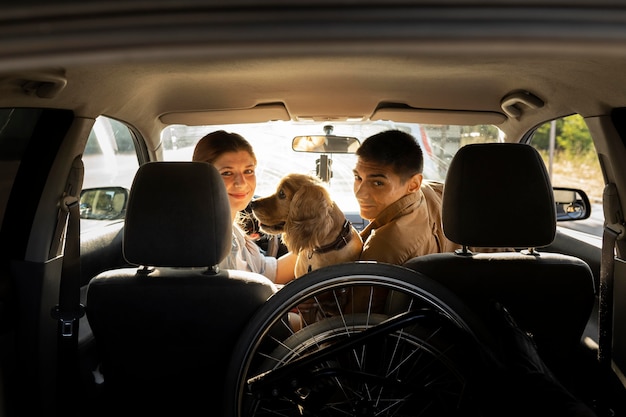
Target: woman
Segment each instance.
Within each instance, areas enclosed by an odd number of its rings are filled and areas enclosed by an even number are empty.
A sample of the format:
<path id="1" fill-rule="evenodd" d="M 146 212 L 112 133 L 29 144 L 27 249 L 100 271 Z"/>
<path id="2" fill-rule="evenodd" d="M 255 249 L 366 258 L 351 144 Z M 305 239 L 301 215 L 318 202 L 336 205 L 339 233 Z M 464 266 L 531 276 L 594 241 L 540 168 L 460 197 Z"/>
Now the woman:
<path id="1" fill-rule="evenodd" d="M 233 224 L 233 244 L 231 252 L 227 258 L 220 263 L 220 267 L 224 269 L 231 269 L 246 270 L 261 274 L 278 284 L 284 284 L 294 278 L 294 271 L 296 255 L 289 253 L 277 258 L 265 256 L 253 240 L 249 238 L 242 228 L 243 215 L 241 211 L 245 209 L 253 198 L 256 187 L 256 176 L 255 172 L 257 161 L 251 144 L 239 134 L 219 130 L 206 135 L 197 143 L 191 160 L 198 162 L 208 162 L 214 165 L 220 173 L 225 184 L 229 199 Z"/>

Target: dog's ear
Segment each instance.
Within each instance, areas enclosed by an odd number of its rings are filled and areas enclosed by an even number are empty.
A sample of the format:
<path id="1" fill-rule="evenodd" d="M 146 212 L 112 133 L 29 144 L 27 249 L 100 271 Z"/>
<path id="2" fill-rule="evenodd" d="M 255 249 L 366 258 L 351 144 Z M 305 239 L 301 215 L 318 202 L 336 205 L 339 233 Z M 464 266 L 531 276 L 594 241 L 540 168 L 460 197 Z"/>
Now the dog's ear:
<path id="1" fill-rule="evenodd" d="M 285 233 L 283 237 L 285 239 L 285 243 L 292 251 L 297 252 L 306 249 L 312 249 L 321 245 L 321 239 L 324 239 L 335 227 L 332 214 L 333 208 L 333 202 L 328 192 L 323 186 L 315 185 L 304 185 L 295 193 L 291 201 L 288 218 L 285 227 Z"/>

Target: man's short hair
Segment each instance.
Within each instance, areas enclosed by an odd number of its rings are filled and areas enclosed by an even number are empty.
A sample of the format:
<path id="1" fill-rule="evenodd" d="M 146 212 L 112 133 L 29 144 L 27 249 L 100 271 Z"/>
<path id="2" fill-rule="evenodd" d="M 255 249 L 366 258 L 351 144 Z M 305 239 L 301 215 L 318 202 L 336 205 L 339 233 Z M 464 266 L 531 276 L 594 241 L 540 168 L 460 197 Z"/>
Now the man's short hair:
<path id="1" fill-rule="evenodd" d="M 415 175 L 423 172 L 423 152 L 416 138 L 410 134 L 400 130 L 387 130 L 371 136 L 367 138 L 356 151 L 357 156 L 363 160 L 380 164 L 391 167 L 394 173 L 398 175 L 403 182 Z"/>

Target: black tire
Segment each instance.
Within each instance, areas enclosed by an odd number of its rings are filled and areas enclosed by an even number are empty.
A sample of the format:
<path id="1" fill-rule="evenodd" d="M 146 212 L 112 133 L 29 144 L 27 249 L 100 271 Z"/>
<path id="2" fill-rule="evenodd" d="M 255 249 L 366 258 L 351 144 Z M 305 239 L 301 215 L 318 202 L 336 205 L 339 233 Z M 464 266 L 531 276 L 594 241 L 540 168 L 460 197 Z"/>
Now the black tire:
<path id="1" fill-rule="evenodd" d="M 227 415 L 234 417 L 263 416 L 342 416 L 346 415 L 379 416 L 484 415 L 481 407 L 492 372 L 496 372 L 497 362 L 488 346 L 492 339 L 481 324 L 454 295 L 437 283 L 414 271 L 395 265 L 362 262 L 337 265 L 314 271 L 286 285 L 263 306 L 244 330 L 233 354 L 229 370 L 225 396 Z M 303 323 L 299 330 L 288 319 L 305 300 L 326 299 L 326 305 L 315 323 Z M 367 292 L 371 295 L 374 289 L 386 293 L 385 307 L 378 306 L 379 311 L 371 311 L 372 303 L 355 311 L 350 294 Z M 329 309 L 333 299 L 337 305 Z"/>

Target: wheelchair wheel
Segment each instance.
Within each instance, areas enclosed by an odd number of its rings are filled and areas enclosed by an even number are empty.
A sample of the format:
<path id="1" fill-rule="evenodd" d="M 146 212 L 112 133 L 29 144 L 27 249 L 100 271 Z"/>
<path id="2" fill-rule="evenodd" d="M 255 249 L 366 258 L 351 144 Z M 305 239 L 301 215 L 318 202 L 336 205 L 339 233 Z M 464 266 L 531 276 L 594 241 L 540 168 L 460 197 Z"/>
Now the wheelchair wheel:
<path id="1" fill-rule="evenodd" d="M 435 282 L 420 274 L 399 266 L 376 263 L 351 263 L 332 266 L 312 272 L 287 285 L 269 299 L 244 330 L 231 361 L 226 389 L 226 408 L 233 417 L 264 416 L 399 416 L 483 415 L 480 405 L 491 370 L 495 368 L 489 347 L 490 335 L 455 296 Z M 314 307 L 319 314 L 302 313 L 303 306 Z M 300 318 L 300 323 L 294 326 L 293 314 Z"/>

